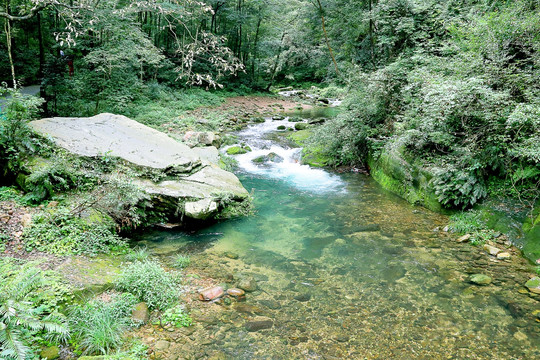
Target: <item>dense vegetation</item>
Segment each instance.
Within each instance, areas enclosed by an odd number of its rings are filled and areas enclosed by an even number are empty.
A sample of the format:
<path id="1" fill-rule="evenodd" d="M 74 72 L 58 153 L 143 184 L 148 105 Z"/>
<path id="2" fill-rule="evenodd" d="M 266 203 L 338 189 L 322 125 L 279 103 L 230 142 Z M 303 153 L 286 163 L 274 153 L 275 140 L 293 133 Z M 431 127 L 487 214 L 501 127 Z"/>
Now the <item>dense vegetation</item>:
<path id="1" fill-rule="evenodd" d="M 11 188 L 0 189 L 0 201 L 11 200 L 20 205 L 46 205 L 52 198 L 61 204 L 34 217 L 34 224 L 23 232 L 27 251 L 37 250 L 58 255 L 79 254 L 94 256 L 100 253 L 124 254 L 131 263 L 120 277 L 110 303 L 99 300 L 65 309 L 71 290 L 51 272 L 40 272 L 37 264 L 22 265 L 11 259 L 0 259 L 0 358 L 32 358 L 41 344 L 68 343 L 80 354 L 105 354 L 122 347 L 122 331 L 133 326 L 129 315 L 135 302 L 144 301 L 151 307 L 163 311 L 163 319 L 189 326 L 191 319 L 177 303 L 180 276 L 149 259 L 144 249 L 129 253 L 126 241 L 116 232 L 138 227 L 164 215 L 148 206 L 148 197 L 128 181 L 135 175 L 115 159 L 105 156 L 92 162 L 74 159 L 32 132 L 26 122 L 40 116 L 88 116 L 103 112 L 119 113 L 160 129 L 185 130 L 197 122 L 184 112 L 204 106 L 221 104 L 226 96 L 267 91 L 280 86 L 309 87 L 316 85 L 325 97 L 344 97 L 343 112 L 316 129 L 306 142 L 305 156 L 315 156 L 327 165 L 366 167 L 383 155 L 426 172 L 438 202 L 448 209 L 468 209 L 487 197 L 510 198 L 531 215 L 530 227 L 539 222 L 540 176 L 540 6 L 537 0 L 321 0 L 151 0 L 147 1 L 75 0 L 0 0 L 0 93 L 10 97 L 0 101 L 0 177 L 2 185 L 13 185 L 24 164 L 36 156 L 55 159 L 27 177 L 24 196 Z M 473 242 L 480 243 L 491 236 L 479 212 L 454 215 L 454 230 L 473 233 Z M 207 130 L 220 131 L 227 115 L 208 114 Z M 25 97 L 16 88 L 40 83 L 40 97 Z M 139 358 L 145 347 L 136 343 L 118 357 Z M 179 253 L 174 265 L 180 269 L 188 266 L 190 259 Z M 80 201 L 73 203 L 65 194 L 76 194 Z M 0 233 L 0 250 L 5 235 Z M 160 178 L 162 174 L 143 174 Z"/>

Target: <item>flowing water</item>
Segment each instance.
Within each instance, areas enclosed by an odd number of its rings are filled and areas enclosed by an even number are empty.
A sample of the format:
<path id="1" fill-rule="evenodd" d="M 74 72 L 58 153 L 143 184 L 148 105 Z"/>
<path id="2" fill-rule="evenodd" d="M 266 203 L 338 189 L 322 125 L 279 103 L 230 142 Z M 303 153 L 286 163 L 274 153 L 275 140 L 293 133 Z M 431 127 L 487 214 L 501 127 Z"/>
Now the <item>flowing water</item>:
<path id="1" fill-rule="evenodd" d="M 447 217 L 411 205 L 382 189 L 368 177 L 360 174 L 338 174 L 302 165 L 298 162 L 300 150 L 288 146 L 283 133 L 275 131 L 278 125 L 292 126 L 287 120 L 275 121 L 268 119 L 265 123 L 253 125 L 238 133 L 239 139 L 254 150 L 249 153 L 237 156 L 239 167 L 238 175 L 246 188 L 253 193 L 256 215 L 249 217 L 220 223 L 195 232 L 156 231 L 145 235 L 141 241 L 157 254 L 165 256 L 180 252 L 190 252 L 194 267 L 231 286 L 244 277 L 254 277 L 259 289 L 247 294 L 247 302 L 228 305 L 203 304 L 217 314 L 211 321 L 195 312 L 194 317 L 201 324 L 191 338 L 195 343 L 193 347 L 206 349 L 195 358 L 218 351 L 220 358 L 235 359 L 540 359 L 540 324 L 535 318 L 540 303 L 523 292 L 523 284 L 527 278 L 527 265 L 515 256 L 512 263 L 492 260 L 478 248 L 454 242 L 455 236 L 438 230 L 447 224 Z M 468 276 L 474 273 L 488 274 L 494 279 L 492 285 L 480 286 L 469 283 Z M 272 152 L 277 154 L 283 161 L 254 164 L 252 159 Z M 266 321 L 272 328 L 255 331 L 245 325 L 254 321 Z M 191 351 L 186 347 L 177 351 Z"/>

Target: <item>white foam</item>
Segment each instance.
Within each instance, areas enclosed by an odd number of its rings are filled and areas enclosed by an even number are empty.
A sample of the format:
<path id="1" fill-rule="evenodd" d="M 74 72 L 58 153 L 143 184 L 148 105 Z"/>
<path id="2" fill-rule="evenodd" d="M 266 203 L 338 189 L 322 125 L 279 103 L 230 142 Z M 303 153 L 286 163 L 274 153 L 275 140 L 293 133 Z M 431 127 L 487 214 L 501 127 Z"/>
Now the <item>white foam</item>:
<path id="1" fill-rule="evenodd" d="M 295 125 L 286 119 L 277 121 L 268 119 L 263 123 L 251 125 L 237 134 L 239 138 L 253 150 L 247 153 L 234 156 L 238 162 L 239 168 L 248 173 L 275 179 L 282 180 L 299 189 L 316 193 L 327 192 L 343 192 L 345 184 L 339 176 L 330 173 L 322 169 L 314 168 L 300 163 L 301 152 L 301 148 L 285 148 L 274 143 L 268 140 L 261 140 L 265 134 L 276 131 L 278 125 L 284 125 L 290 127 Z M 252 160 L 258 157 L 267 155 L 272 152 L 283 158 L 283 162 L 268 162 L 263 164 L 255 163 Z"/>

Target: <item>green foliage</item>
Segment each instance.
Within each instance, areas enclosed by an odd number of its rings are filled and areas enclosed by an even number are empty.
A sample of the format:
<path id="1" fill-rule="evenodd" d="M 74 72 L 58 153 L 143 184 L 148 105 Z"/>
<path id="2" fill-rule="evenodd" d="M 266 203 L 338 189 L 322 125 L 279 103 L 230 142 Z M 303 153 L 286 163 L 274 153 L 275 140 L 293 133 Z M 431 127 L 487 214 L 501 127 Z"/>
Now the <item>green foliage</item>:
<path id="1" fill-rule="evenodd" d="M 113 360 L 148 360 L 148 346 L 144 344 L 139 341 L 134 341 L 129 346 L 128 350 L 120 351 L 113 355 L 108 355 L 106 359 Z"/>
<path id="2" fill-rule="evenodd" d="M 67 208 L 61 207 L 48 212 L 34 215 L 32 225 L 24 230 L 23 238 L 25 242 L 26 250 L 30 251 L 34 249 L 58 255 L 82 254 L 94 256 L 100 253 L 116 252 L 122 252 L 126 250 L 127 246 L 125 240 L 119 237 L 114 231 L 114 224 L 108 223 L 94 223 L 83 218 L 77 217 Z"/>
<path id="3" fill-rule="evenodd" d="M 123 341 L 123 333 L 132 325 L 131 320 L 131 313 L 134 306 L 138 301 L 132 294 L 122 294 L 114 296 L 110 301 L 106 302 L 102 300 L 94 300 L 83 305 L 71 307 L 69 315 L 69 324 L 72 335 L 71 341 L 77 350 L 83 354 L 95 354 L 106 355 L 112 350 L 119 348 Z"/>
<path id="4" fill-rule="evenodd" d="M 234 171 L 238 166 L 238 162 L 235 158 L 221 154 L 220 155 L 220 159 L 219 164 L 220 168 L 221 168 L 227 171 Z"/>
<path id="5" fill-rule="evenodd" d="M 65 192 L 79 184 L 79 181 L 82 176 L 74 171 L 67 163 L 68 162 L 56 159 L 54 161 L 46 162 L 41 166 L 40 166 L 27 177 L 24 184 L 25 189 L 27 193 L 24 197 L 25 202 L 33 204 L 38 204 L 49 198 L 57 193 Z"/>
<path id="6" fill-rule="evenodd" d="M 117 281 L 116 286 L 118 290 L 129 292 L 142 301 L 146 302 L 150 308 L 166 309 L 177 301 L 180 291 L 180 274 L 173 272 L 167 272 L 155 261 L 146 260 L 133 263 L 127 266 L 123 271 Z"/>
<path id="7" fill-rule="evenodd" d="M 494 240 L 497 234 L 494 230 L 488 229 L 488 225 L 485 220 L 480 211 L 476 210 L 467 210 L 469 211 L 458 212 L 450 217 L 449 230 L 464 234 L 471 234 L 470 242 L 474 245 L 482 245 L 490 240 Z"/>
<path id="8" fill-rule="evenodd" d="M 452 207 L 459 207 L 463 209 L 473 205 L 486 196 L 487 194 L 486 188 L 482 181 L 475 175 L 474 171 L 466 171 L 445 169 L 437 172 L 435 178 L 431 181 L 435 189 L 435 193 L 438 197 L 439 202 L 444 205 L 449 205 Z"/>
<path id="9" fill-rule="evenodd" d="M 37 151 L 42 143 L 33 133 L 27 123 L 36 117 L 43 100 L 39 98 L 31 96 L 24 96 L 20 92 L 13 90 L 7 88 L 5 84 L 0 85 L 0 96 L 7 95 L 9 96 L 3 99 L 0 108 L 0 169 L 2 172 L 0 176 L 4 176 L 17 173 L 27 156 Z"/>
<path id="10" fill-rule="evenodd" d="M 0 258 L 0 357 L 8 360 L 12 359 L 23 360 L 32 355 L 33 351 L 31 345 L 35 342 L 45 338 L 51 341 L 63 341 L 69 336 L 68 329 L 64 326 L 62 316 L 57 313 L 58 306 L 67 299 L 67 291 L 65 285 L 61 284 L 57 275 L 50 271 L 45 272 L 38 268 L 32 263 L 22 264 L 17 260 L 6 258 Z"/>
<path id="11" fill-rule="evenodd" d="M 133 249 L 128 253 L 126 255 L 126 260 L 132 262 L 138 261 L 142 261 L 146 260 L 150 257 L 150 253 L 146 247 L 138 247 L 134 249 Z"/>
<path id="12" fill-rule="evenodd" d="M 177 254 L 174 259 L 174 267 L 178 268 L 179 269 L 183 269 L 189 266 L 190 262 L 190 258 L 189 255 L 181 254 Z"/>
<path id="13" fill-rule="evenodd" d="M 189 314 L 185 311 L 183 307 L 179 305 L 168 309 L 161 315 L 159 323 L 162 325 L 170 325 L 174 326 L 178 328 L 191 326 L 193 322 Z"/>
<path id="14" fill-rule="evenodd" d="M 22 198 L 22 196 L 19 191 L 15 189 L 12 187 L 2 187 L 4 186 L 0 187 L 0 201 L 11 201 L 20 202 Z"/>
<path id="15" fill-rule="evenodd" d="M 485 223 L 482 220 L 481 213 L 477 211 L 473 210 L 463 212 L 459 212 L 451 216 L 450 219 L 449 229 L 456 232 L 463 233 L 470 233 L 481 230 L 485 227 Z"/>

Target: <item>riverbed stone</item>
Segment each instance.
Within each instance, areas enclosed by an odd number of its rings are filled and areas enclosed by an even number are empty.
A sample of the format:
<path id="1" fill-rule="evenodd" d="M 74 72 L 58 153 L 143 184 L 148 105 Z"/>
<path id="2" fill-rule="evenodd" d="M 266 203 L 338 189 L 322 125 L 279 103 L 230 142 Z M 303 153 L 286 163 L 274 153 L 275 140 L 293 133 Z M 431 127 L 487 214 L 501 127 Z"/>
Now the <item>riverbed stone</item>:
<path id="1" fill-rule="evenodd" d="M 250 321 L 247 322 L 245 326 L 246 330 L 250 332 L 256 332 L 258 331 L 272 328 L 274 324 L 272 320 L 268 318 L 257 318 L 257 319 Z"/>
<path id="2" fill-rule="evenodd" d="M 147 304 L 144 302 L 140 302 L 134 306 L 132 313 L 132 319 L 136 322 L 137 322 L 145 324 L 149 321 L 150 313 Z"/>
<path id="3" fill-rule="evenodd" d="M 302 293 L 295 296 L 294 299 L 300 302 L 306 302 L 310 300 L 311 298 L 311 294 L 307 293 Z"/>
<path id="4" fill-rule="evenodd" d="M 540 277 L 533 277 L 525 283 L 525 287 L 531 292 L 536 294 L 540 294 Z"/>
<path id="5" fill-rule="evenodd" d="M 250 277 L 244 277 L 240 279 L 237 285 L 238 288 L 242 289 L 247 292 L 252 292 L 256 290 L 257 290 L 258 286 L 256 281 L 253 277 L 249 276 Z"/>
<path id="6" fill-rule="evenodd" d="M 496 259 L 502 260 L 506 260 L 511 258 L 511 254 L 507 252 L 502 252 L 498 253 L 496 257 L 498 258 Z"/>
<path id="7" fill-rule="evenodd" d="M 227 251 L 229 252 L 225 252 L 224 255 L 226 258 L 233 259 L 238 259 L 239 257 L 240 256 L 236 253 L 232 252 Z"/>
<path id="8" fill-rule="evenodd" d="M 483 249 L 489 253 L 490 255 L 495 256 L 501 252 L 502 252 L 502 250 L 494 246 L 488 244 L 484 244 Z"/>
<path id="9" fill-rule="evenodd" d="M 462 236 L 457 239 L 456 241 L 460 243 L 469 241 L 471 237 L 471 234 L 466 234 Z"/>
<path id="10" fill-rule="evenodd" d="M 167 350 L 169 348 L 170 344 L 168 341 L 162 340 L 158 340 L 155 345 L 155 349 L 159 351 Z"/>
<path id="11" fill-rule="evenodd" d="M 227 294 L 234 297 L 239 297 L 245 295 L 245 291 L 241 289 L 237 288 L 232 288 L 227 290 Z"/>
<path id="12" fill-rule="evenodd" d="M 488 276 L 484 274 L 474 274 L 470 276 L 469 279 L 472 283 L 479 285 L 489 285 L 492 281 L 491 277 Z"/>

